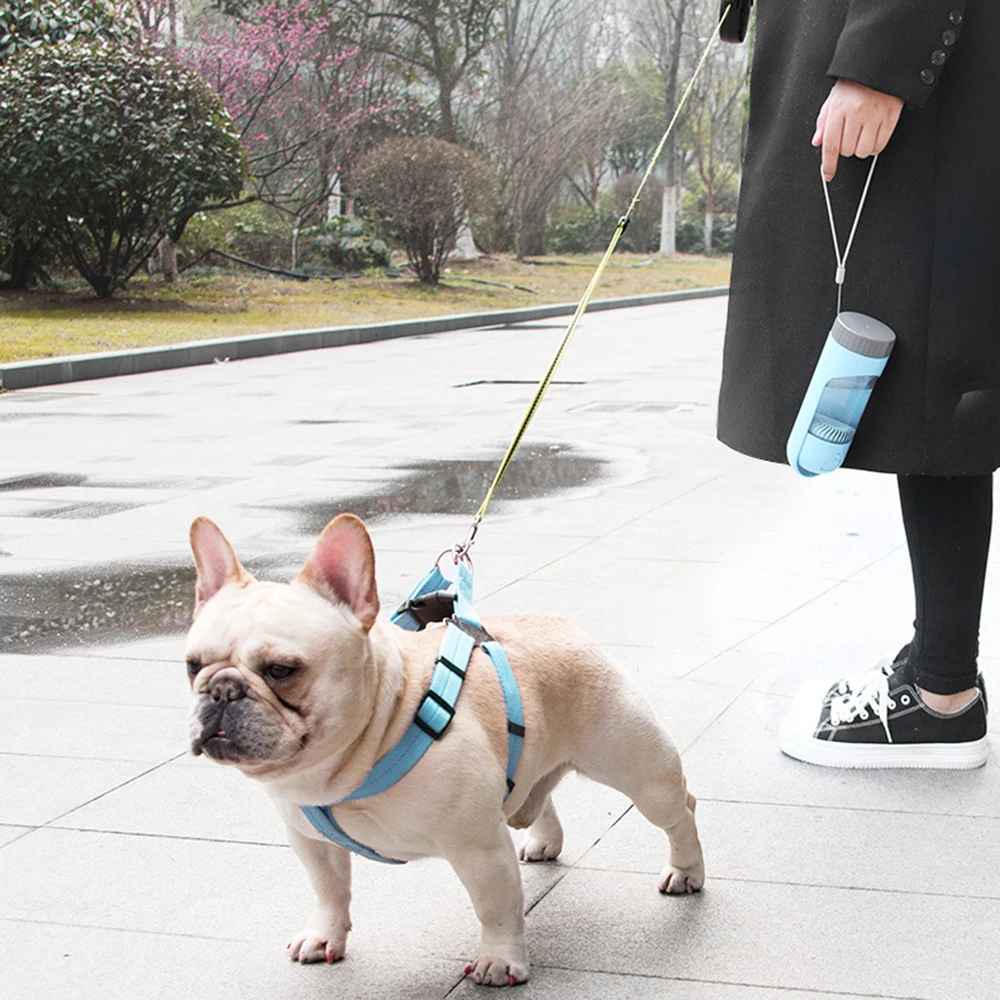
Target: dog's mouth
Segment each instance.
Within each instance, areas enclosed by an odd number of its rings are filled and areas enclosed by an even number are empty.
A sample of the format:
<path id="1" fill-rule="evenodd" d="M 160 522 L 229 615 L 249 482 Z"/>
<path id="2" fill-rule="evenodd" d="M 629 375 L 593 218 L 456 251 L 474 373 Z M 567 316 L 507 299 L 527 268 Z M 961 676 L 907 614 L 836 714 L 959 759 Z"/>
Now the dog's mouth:
<path id="1" fill-rule="evenodd" d="M 192 719 L 190 748 L 195 756 L 204 755 L 218 762 L 248 766 L 273 763 L 287 757 L 292 749 L 289 734 L 271 719 L 243 703 L 216 703 L 207 699 L 197 709 Z M 307 741 L 300 738 L 294 741 L 294 751 L 298 753 Z"/>
<path id="2" fill-rule="evenodd" d="M 246 760 L 247 756 L 227 734 L 224 730 L 219 730 L 192 747 L 193 752 L 197 755 L 202 753 L 215 760 L 222 762 L 233 762 Z"/>

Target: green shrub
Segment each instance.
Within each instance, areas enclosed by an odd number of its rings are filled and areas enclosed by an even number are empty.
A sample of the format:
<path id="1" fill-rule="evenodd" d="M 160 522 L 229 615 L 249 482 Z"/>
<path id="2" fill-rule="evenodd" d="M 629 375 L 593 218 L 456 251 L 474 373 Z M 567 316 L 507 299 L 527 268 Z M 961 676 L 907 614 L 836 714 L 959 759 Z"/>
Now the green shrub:
<path id="1" fill-rule="evenodd" d="M 304 266 L 320 264 L 333 271 L 362 272 L 370 268 L 383 268 L 389 266 L 389 249 L 387 243 L 371 234 L 362 218 L 348 216 L 337 216 L 321 225 L 304 230 L 300 234 L 300 260 Z"/>
<path id="2" fill-rule="evenodd" d="M 686 253 L 701 254 L 705 252 L 704 237 L 704 220 L 700 217 L 685 217 L 678 221 L 676 233 L 676 247 L 679 252 Z M 716 214 L 713 218 L 712 234 L 713 238 L 712 254 L 723 254 L 732 253 L 735 233 L 736 219 L 735 214 Z"/>
<path id="3" fill-rule="evenodd" d="M 183 262 L 190 263 L 212 249 L 235 255 L 269 267 L 288 267 L 291 261 L 292 230 L 290 224 L 275 211 L 267 206 L 256 202 L 231 208 L 196 213 L 189 222 L 178 250 Z M 227 266 L 223 258 L 213 257 L 207 262 L 215 266 Z"/>
<path id="4" fill-rule="evenodd" d="M 0 211 L 13 231 L 24 229 L 42 231 L 68 265 L 74 267 L 102 298 L 108 298 L 144 264 L 163 235 L 179 241 L 190 217 L 210 202 L 238 197 L 245 177 L 245 160 L 239 137 L 219 99 L 195 74 L 147 49 L 125 49 L 112 42 L 60 42 L 27 48 L 0 65 Z"/>
<path id="5" fill-rule="evenodd" d="M 599 252 L 605 250 L 616 228 L 618 217 L 613 211 L 595 212 L 587 210 L 571 215 L 549 225 L 546 230 L 545 245 L 548 253 L 561 254 L 579 254 Z"/>

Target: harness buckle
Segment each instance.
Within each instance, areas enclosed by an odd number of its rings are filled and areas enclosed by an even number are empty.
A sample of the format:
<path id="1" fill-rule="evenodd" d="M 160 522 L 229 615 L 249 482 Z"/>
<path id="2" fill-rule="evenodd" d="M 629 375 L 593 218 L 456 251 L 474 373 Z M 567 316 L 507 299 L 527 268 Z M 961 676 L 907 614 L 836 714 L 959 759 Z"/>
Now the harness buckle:
<path id="1" fill-rule="evenodd" d="M 434 740 L 438 740 L 442 737 L 455 714 L 455 707 L 451 705 L 434 690 L 430 690 L 426 694 L 413 719 L 415 725 Z M 431 701 L 447 714 L 442 725 L 437 729 L 423 718 L 421 714 Z"/>
<path id="2" fill-rule="evenodd" d="M 397 616 L 408 612 L 419 622 L 422 627 L 432 623 L 441 622 L 453 615 L 455 600 L 455 594 L 449 590 L 437 590 L 405 601 L 396 612 Z"/>

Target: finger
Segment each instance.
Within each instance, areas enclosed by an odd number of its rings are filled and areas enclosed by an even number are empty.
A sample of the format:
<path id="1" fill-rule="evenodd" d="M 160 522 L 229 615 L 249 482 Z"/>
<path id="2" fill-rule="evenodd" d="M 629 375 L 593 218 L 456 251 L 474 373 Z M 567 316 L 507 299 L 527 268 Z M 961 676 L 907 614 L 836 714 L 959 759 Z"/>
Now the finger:
<path id="1" fill-rule="evenodd" d="M 840 151 L 840 155 L 844 157 L 854 156 L 856 153 L 859 141 L 864 129 L 863 123 L 854 118 L 845 119 Z"/>
<path id="2" fill-rule="evenodd" d="M 815 131 L 812 140 L 812 145 L 816 147 L 821 146 L 823 142 L 825 128 L 829 112 L 829 98 L 822 106 L 818 114 L 817 118 Z"/>
<path id="3" fill-rule="evenodd" d="M 844 126 L 844 120 L 841 113 L 833 113 L 825 126 L 822 147 L 822 172 L 825 179 L 830 182 L 835 176 L 841 150 Z"/>
<path id="4" fill-rule="evenodd" d="M 875 151 L 880 126 L 874 126 L 870 124 L 863 127 L 855 145 L 854 155 L 862 159 L 870 157 Z"/>

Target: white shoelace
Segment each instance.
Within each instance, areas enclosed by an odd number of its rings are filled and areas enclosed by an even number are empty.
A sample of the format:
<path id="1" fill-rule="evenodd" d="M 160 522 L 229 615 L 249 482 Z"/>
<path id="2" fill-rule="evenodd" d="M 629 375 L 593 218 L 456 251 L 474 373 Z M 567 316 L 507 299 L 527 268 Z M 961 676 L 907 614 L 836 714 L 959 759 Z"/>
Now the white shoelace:
<path id="1" fill-rule="evenodd" d="M 834 696 L 842 696 L 855 693 L 867 687 L 872 681 L 880 676 L 887 677 L 893 673 L 897 665 L 888 658 L 882 658 L 875 666 L 867 668 L 852 676 L 841 679 L 837 684 Z"/>
<path id="2" fill-rule="evenodd" d="M 896 703 L 889 697 L 888 676 L 880 671 L 877 676 L 871 670 L 869 683 L 862 688 L 841 696 L 835 696 L 830 705 L 830 722 L 832 726 L 853 722 L 859 718 L 863 721 L 868 719 L 870 710 L 877 715 L 883 726 L 889 744 L 892 740 L 888 724 L 888 710 L 896 708 Z"/>

